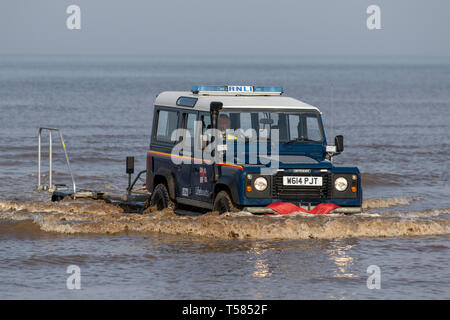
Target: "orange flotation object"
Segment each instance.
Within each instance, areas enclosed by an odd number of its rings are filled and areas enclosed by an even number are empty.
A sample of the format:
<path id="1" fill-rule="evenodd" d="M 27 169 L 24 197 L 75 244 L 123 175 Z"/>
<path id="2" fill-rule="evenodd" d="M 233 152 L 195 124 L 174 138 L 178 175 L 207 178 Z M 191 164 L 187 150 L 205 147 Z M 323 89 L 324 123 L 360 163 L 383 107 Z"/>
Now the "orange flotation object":
<path id="1" fill-rule="evenodd" d="M 321 203 L 319 204 L 311 210 L 307 210 L 300 207 L 292 203 L 286 202 L 278 202 L 270 204 L 266 207 L 268 207 L 275 211 L 279 214 L 284 215 L 291 214 L 295 212 L 301 212 L 313 214 L 330 214 L 332 210 L 338 208 L 339 206 L 333 203 Z M 268 215 L 274 215 L 272 214 L 265 214 Z"/>

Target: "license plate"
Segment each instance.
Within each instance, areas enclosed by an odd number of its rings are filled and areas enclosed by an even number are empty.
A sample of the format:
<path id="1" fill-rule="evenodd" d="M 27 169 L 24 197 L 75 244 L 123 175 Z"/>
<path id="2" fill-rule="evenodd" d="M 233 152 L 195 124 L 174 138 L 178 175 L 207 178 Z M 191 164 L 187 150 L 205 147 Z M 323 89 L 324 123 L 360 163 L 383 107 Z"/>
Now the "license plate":
<path id="1" fill-rule="evenodd" d="M 283 185 L 288 186 L 322 186 L 323 182 L 322 177 L 306 176 L 284 176 L 283 179 Z"/>

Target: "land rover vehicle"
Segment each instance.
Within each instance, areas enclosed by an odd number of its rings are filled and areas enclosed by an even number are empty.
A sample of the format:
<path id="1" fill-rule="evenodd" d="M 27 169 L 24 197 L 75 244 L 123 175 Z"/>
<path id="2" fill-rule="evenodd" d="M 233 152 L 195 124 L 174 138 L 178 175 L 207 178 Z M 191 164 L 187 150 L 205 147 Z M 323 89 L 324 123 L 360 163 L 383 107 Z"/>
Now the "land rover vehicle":
<path id="1" fill-rule="evenodd" d="M 234 86 L 193 86 L 191 91 L 168 91 L 160 93 L 155 100 L 150 149 L 147 154 L 146 187 L 151 194 L 150 204 L 160 209 L 167 207 L 182 208 L 196 208 L 200 210 L 216 210 L 221 213 L 236 210 L 243 210 L 254 213 L 264 213 L 266 206 L 276 202 L 289 202 L 305 208 L 312 208 L 320 203 L 333 203 L 339 206 L 334 212 L 352 213 L 360 212 L 362 199 L 361 176 L 357 167 L 337 167 L 331 159 L 343 151 L 343 136 L 336 136 L 334 145 L 328 145 L 320 112 L 318 108 L 293 98 L 284 96 L 282 87 Z M 214 139 L 208 138 L 207 131 L 213 129 L 222 131 L 225 127 L 236 132 L 252 129 L 256 136 L 237 137 L 224 131 L 218 150 L 220 161 L 206 161 L 201 153 Z M 173 132 L 181 128 L 190 133 L 191 144 L 190 150 L 173 151 L 183 137 L 174 139 Z M 267 148 L 260 145 L 260 141 L 267 141 Z M 276 161 L 265 161 L 276 157 Z M 185 160 L 181 164 L 177 159 Z"/>

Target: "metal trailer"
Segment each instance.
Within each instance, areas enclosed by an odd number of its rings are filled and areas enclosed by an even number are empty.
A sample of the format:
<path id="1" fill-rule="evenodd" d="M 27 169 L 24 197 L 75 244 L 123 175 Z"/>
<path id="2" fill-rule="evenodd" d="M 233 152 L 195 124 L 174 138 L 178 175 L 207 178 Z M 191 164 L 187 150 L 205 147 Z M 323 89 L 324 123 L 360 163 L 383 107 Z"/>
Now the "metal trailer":
<path id="1" fill-rule="evenodd" d="M 59 201 L 67 197 L 74 199 L 81 198 L 85 198 L 97 200 L 113 201 L 117 201 L 121 203 L 143 206 L 146 201 L 150 199 L 151 194 L 147 191 L 143 192 L 139 192 L 133 189 L 136 183 L 142 174 L 146 173 L 146 170 L 140 171 L 132 182 L 131 179 L 134 172 L 134 157 L 127 157 L 126 162 L 126 172 L 128 175 L 128 186 L 125 193 L 114 193 L 103 191 L 77 188 L 75 180 L 71 166 L 67 149 L 61 130 L 57 128 L 41 127 L 38 132 L 38 172 L 37 191 L 47 191 L 52 194 L 51 201 Z M 65 184 L 53 184 L 53 143 L 52 132 L 57 132 L 63 149 L 69 173 L 72 181 L 71 188 Z M 49 163 L 48 184 L 42 184 L 42 170 L 41 166 L 42 160 L 42 131 L 49 131 Z"/>

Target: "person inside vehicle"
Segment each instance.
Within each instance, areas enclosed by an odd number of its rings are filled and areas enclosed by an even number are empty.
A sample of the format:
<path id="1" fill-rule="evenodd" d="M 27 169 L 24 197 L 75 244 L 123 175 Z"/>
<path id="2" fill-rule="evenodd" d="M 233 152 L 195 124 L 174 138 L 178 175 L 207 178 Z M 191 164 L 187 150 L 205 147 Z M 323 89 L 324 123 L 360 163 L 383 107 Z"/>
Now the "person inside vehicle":
<path id="1" fill-rule="evenodd" d="M 231 121 L 228 115 L 224 114 L 220 114 L 218 121 L 218 128 L 221 132 L 224 138 L 225 138 L 228 140 L 236 140 L 237 138 L 236 136 L 231 134 L 227 134 L 227 132 L 226 131 L 231 128 Z"/>
<path id="2" fill-rule="evenodd" d="M 220 114 L 218 121 L 218 126 L 219 130 L 223 133 L 228 129 L 230 129 L 231 123 L 229 116 L 225 114 Z"/>

